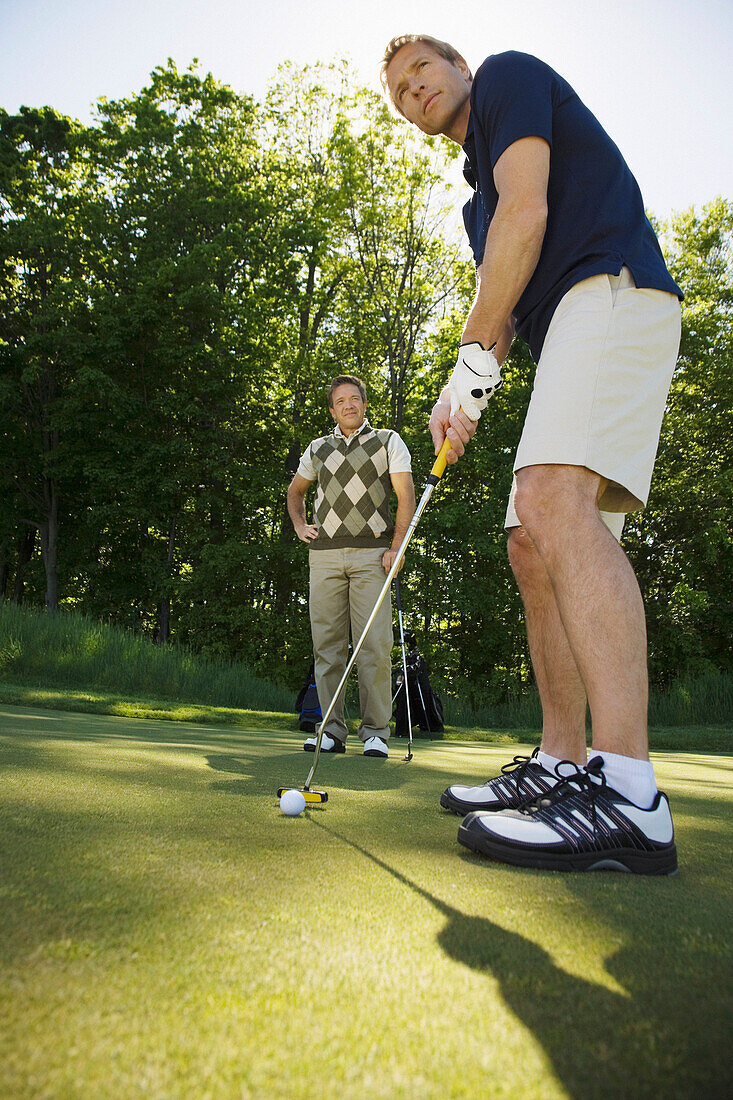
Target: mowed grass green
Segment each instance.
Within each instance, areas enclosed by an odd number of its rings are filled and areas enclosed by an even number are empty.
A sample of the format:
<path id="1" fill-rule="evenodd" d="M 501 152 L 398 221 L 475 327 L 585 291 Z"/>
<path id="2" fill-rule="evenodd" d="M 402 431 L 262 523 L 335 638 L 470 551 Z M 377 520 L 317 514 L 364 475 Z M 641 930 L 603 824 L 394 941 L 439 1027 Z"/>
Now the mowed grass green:
<path id="1" fill-rule="evenodd" d="M 231 729 L 0 706 L 2 832 L 0 1095 L 21 1098 L 236 1098 L 641 1097 L 726 1096 L 732 1091 L 729 1022 L 732 757 L 700 753 L 654 754 L 657 773 L 673 804 L 680 861 L 677 877 L 654 879 L 605 873 L 572 876 L 516 870 L 483 860 L 456 844 L 457 818 L 437 809 L 438 795 L 456 776 L 480 782 L 507 760 L 507 745 L 417 741 L 413 763 L 403 764 L 404 741 L 395 741 L 389 761 L 364 759 L 353 744 L 346 756 L 321 759 L 316 780 L 330 792 L 327 805 L 290 820 L 280 814 L 274 792 L 279 785 L 302 785 L 310 765 L 297 732 Z"/>

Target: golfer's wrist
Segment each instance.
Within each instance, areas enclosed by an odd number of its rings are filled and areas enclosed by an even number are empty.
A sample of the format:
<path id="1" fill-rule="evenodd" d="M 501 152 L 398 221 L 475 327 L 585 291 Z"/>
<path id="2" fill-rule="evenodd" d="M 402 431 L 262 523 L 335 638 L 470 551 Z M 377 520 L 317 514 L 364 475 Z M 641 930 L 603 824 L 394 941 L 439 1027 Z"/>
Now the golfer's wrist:
<path id="1" fill-rule="evenodd" d="M 448 384 L 446 384 L 441 391 L 434 405 L 434 408 L 443 405 L 450 405 L 450 393 Z"/>
<path id="2" fill-rule="evenodd" d="M 466 328 L 461 336 L 460 347 L 470 344 L 475 343 L 479 345 L 483 351 L 487 351 L 494 352 L 498 341 L 492 337 L 488 330 L 482 330 L 478 331 L 472 328 Z"/>

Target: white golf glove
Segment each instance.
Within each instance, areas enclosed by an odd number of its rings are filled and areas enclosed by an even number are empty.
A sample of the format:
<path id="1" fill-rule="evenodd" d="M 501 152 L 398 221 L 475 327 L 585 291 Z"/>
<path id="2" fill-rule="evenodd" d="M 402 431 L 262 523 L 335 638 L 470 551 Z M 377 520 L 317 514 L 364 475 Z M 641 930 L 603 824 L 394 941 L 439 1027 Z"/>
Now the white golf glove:
<path id="1" fill-rule="evenodd" d="M 461 407 L 470 419 L 478 421 L 490 398 L 502 385 L 500 368 L 491 350 L 484 350 L 480 343 L 474 341 L 460 346 L 457 363 L 451 375 L 448 384 L 451 404 L 450 415 L 454 415 Z"/>

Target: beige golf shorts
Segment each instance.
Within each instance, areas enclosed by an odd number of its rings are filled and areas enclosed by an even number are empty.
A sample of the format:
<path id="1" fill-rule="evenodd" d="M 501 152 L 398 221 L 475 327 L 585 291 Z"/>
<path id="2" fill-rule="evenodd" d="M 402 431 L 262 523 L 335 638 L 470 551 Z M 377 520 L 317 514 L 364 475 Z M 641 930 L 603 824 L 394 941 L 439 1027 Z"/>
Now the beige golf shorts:
<path id="1" fill-rule="evenodd" d="M 534 386 L 514 465 L 514 472 L 529 465 L 560 464 L 583 466 L 609 480 L 599 503 L 602 517 L 618 539 L 626 513 L 646 505 L 667 396 L 678 353 L 681 322 L 680 302 L 676 296 L 659 290 L 637 288 L 627 267 L 616 276 L 601 274 L 579 282 L 563 296 L 553 316 L 537 368 Z M 521 525 L 514 509 L 515 477 L 504 525 L 509 528 Z"/>

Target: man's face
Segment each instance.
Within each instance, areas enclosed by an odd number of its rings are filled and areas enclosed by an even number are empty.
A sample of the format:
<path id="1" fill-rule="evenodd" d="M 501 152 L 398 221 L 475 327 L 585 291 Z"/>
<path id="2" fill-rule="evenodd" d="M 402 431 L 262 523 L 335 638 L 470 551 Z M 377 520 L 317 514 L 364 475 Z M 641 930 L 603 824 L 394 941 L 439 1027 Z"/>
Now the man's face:
<path id="1" fill-rule="evenodd" d="M 354 384 L 344 383 L 335 388 L 331 396 L 332 403 L 330 410 L 334 420 L 338 425 L 343 433 L 347 436 L 360 427 L 364 420 L 366 408 L 366 401 L 362 399 L 359 389 Z"/>
<path id="2" fill-rule="evenodd" d="M 464 140 L 470 107 L 469 102 L 471 80 L 469 68 L 462 59 L 455 64 L 440 56 L 428 44 L 417 42 L 404 45 L 394 56 L 387 67 L 386 78 L 393 101 L 405 118 L 428 135 L 444 134 L 460 143 Z"/>

